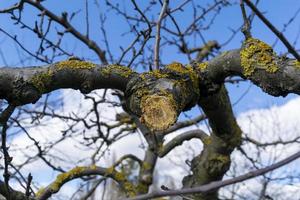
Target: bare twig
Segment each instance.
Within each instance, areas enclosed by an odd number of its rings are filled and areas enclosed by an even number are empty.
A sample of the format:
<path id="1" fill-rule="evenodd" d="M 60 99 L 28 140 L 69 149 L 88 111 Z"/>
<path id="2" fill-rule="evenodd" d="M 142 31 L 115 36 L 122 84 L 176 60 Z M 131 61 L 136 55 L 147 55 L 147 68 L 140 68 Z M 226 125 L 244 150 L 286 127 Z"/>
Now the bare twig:
<path id="1" fill-rule="evenodd" d="M 274 25 L 266 18 L 264 16 L 250 0 L 243 0 L 252 10 L 262 21 L 274 34 L 278 37 L 287 48 L 290 54 L 291 53 L 299 62 L 300 60 L 300 56 L 294 48 L 280 31 L 278 31 Z"/>
<path id="2" fill-rule="evenodd" d="M 10 191 L 9 183 L 10 175 L 8 169 L 8 167 L 12 159 L 9 154 L 8 152 L 8 148 L 6 145 L 6 139 L 7 135 L 6 132 L 8 127 L 7 126 L 7 122 L 10 116 L 11 116 L 15 109 L 15 106 L 13 105 L 8 105 L 8 107 L 1 113 L 0 120 L 0 124 L 2 131 L 1 129 L 2 135 L 1 133 L 2 139 L 2 149 L 4 156 L 4 172 L 3 177 L 4 175 L 4 181 L 6 186 L 7 196 L 8 200 L 10 200 L 10 194 L 9 189 Z"/>
<path id="3" fill-rule="evenodd" d="M 245 36 L 246 40 L 247 39 L 251 37 L 251 34 L 250 29 L 251 29 L 249 21 L 247 17 L 246 11 L 245 9 L 243 0 L 240 0 L 240 5 L 241 9 L 244 22 L 244 24 L 242 28 L 242 31 Z"/>
<path id="4" fill-rule="evenodd" d="M 180 145 L 185 141 L 187 141 L 196 138 L 201 139 L 199 140 L 203 141 L 209 138 L 209 136 L 203 131 L 199 129 L 195 130 L 193 130 L 187 131 L 173 138 L 171 141 L 164 145 L 163 146 L 160 150 L 158 155 L 160 156 L 158 157 L 163 157 L 166 155 L 176 147 Z"/>
<path id="5" fill-rule="evenodd" d="M 26 193 L 25 194 L 27 198 L 28 196 L 29 198 L 30 194 L 31 187 L 30 187 L 32 180 L 33 177 L 32 177 L 31 173 L 29 173 L 27 182 L 26 187 Z"/>
<path id="6" fill-rule="evenodd" d="M 165 14 L 166 13 L 169 2 L 169 0 L 164 0 L 162 8 L 156 25 L 156 31 L 157 31 L 156 35 L 154 51 L 154 67 L 157 69 L 159 69 L 159 48 L 160 42 L 161 36 L 160 38 L 161 23 Z"/>

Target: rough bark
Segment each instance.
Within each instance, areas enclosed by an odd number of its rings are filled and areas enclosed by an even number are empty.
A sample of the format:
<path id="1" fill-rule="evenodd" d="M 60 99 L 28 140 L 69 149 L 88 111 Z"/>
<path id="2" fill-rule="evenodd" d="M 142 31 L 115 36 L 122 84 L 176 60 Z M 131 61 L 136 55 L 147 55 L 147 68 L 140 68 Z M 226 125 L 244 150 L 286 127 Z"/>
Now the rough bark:
<path id="1" fill-rule="evenodd" d="M 209 120 L 209 123 L 212 129 L 211 136 L 204 141 L 204 148 L 200 154 L 192 160 L 191 170 L 193 174 L 184 178 L 183 183 L 185 188 L 193 187 L 206 184 L 217 180 L 221 180 L 230 166 L 230 155 L 234 148 L 241 144 L 241 130 L 238 125 L 233 114 L 229 98 L 226 90 L 224 86 L 221 86 L 221 89 L 216 93 L 206 97 L 200 98 L 199 104 L 203 109 Z M 201 194 L 193 195 L 193 199 L 200 200 L 205 200 L 218 199 L 218 195 L 217 191 L 213 191 L 207 194 Z"/>

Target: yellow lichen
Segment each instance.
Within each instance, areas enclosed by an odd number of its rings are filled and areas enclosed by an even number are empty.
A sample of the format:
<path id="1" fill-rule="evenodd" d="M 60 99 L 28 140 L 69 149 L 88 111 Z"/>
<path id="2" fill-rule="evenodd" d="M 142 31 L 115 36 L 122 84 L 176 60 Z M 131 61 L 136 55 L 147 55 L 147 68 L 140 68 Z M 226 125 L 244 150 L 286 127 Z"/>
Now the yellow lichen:
<path id="1" fill-rule="evenodd" d="M 45 191 L 45 188 L 43 187 L 41 187 L 35 194 L 36 197 L 40 197 Z"/>
<path id="2" fill-rule="evenodd" d="M 172 94 L 165 95 L 161 95 L 155 94 L 153 95 L 146 95 L 142 97 L 141 102 L 141 112 L 142 110 L 141 122 L 143 123 L 152 130 L 164 130 L 166 129 L 173 124 L 174 124 L 177 118 L 177 108 L 176 103 Z"/>
<path id="3" fill-rule="evenodd" d="M 55 67 L 57 70 L 66 69 L 93 69 L 96 65 L 90 62 L 78 60 L 66 60 L 64 61 L 60 61 L 62 62 L 55 63 Z"/>
<path id="4" fill-rule="evenodd" d="M 113 173 L 115 170 L 113 166 L 112 166 L 106 169 L 106 175 L 110 175 L 113 174 Z"/>
<path id="5" fill-rule="evenodd" d="M 136 190 L 135 186 L 131 183 L 129 182 L 125 182 L 123 185 L 125 192 L 129 195 L 127 196 L 132 197 L 136 196 L 137 193 Z"/>
<path id="6" fill-rule="evenodd" d="M 126 178 L 124 174 L 120 172 L 115 172 L 114 177 L 115 180 L 118 181 L 124 181 Z"/>
<path id="7" fill-rule="evenodd" d="M 227 155 L 223 155 L 221 154 L 217 156 L 216 159 L 217 160 L 218 160 L 223 163 L 227 163 L 230 162 L 230 157 Z"/>
<path id="8" fill-rule="evenodd" d="M 159 70 L 154 70 L 152 71 L 143 73 L 140 77 L 144 80 L 145 80 L 147 76 L 151 76 L 157 78 L 157 79 L 164 78 L 168 77 L 168 75 L 164 73 L 160 73 L 162 72 Z"/>
<path id="9" fill-rule="evenodd" d="M 129 68 L 124 66 L 116 65 L 109 65 L 101 69 L 101 73 L 103 73 L 103 75 L 108 76 L 108 77 L 112 75 L 113 74 L 114 74 L 127 78 L 135 72 Z"/>
<path id="10" fill-rule="evenodd" d="M 73 178 L 81 173 L 85 170 L 89 168 L 87 167 L 77 167 L 73 168 L 73 169 L 69 171 L 58 175 L 56 179 L 51 185 L 52 186 L 50 186 L 52 190 L 57 191 L 58 191 L 60 187 L 65 181 Z"/>
<path id="11" fill-rule="evenodd" d="M 208 66 L 208 62 L 203 62 L 201 63 L 197 63 L 197 68 L 201 70 L 199 71 L 203 71 L 206 70 Z"/>
<path id="12" fill-rule="evenodd" d="M 168 69 L 175 72 L 189 76 L 193 84 L 195 91 L 198 91 L 199 79 L 197 74 L 193 68 L 189 65 L 186 67 L 182 65 L 183 64 L 176 62 L 174 62 L 166 66 L 166 69 Z"/>
<path id="13" fill-rule="evenodd" d="M 300 69 L 300 61 L 296 60 L 292 62 L 294 63 L 293 64 L 295 68 Z"/>
<path id="14" fill-rule="evenodd" d="M 46 85 L 50 83 L 52 79 L 53 73 L 54 72 L 49 69 L 45 72 L 39 72 L 33 75 L 32 78 L 28 81 L 36 88 L 37 88 L 40 93 L 43 93 L 47 91 Z"/>
<path id="15" fill-rule="evenodd" d="M 229 155 L 225 155 L 219 154 L 214 156 L 209 160 L 217 161 L 221 163 L 226 163 L 230 162 L 230 156 Z"/>
<path id="16" fill-rule="evenodd" d="M 244 43 L 240 53 L 241 64 L 243 68 L 244 72 L 243 72 L 245 76 L 251 76 L 257 68 L 258 69 L 262 69 L 270 73 L 274 73 L 278 71 L 278 67 L 275 60 L 276 55 L 271 46 L 257 39 L 252 38 L 248 38 Z"/>
<path id="17" fill-rule="evenodd" d="M 169 70 L 175 71 L 181 73 L 186 73 L 186 69 L 182 64 L 177 62 L 174 62 L 166 66 L 166 69 L 171 69 Z"/>
<path id="18" fill-rule="evenodd" d="M 137 185 L 137 189 L 139 193 L 147 193 L 148 191 L 148 186 L 142 183 L 141 183 Z"/>
<path id="19" fill-rule="evenodd" d="M 95 170 L 97 169 L 97 166 L 96 165 L 92 165 L 91 164 L 90 169 Z"/>
<path id="20" fill-rule="evenodd" d="M 211 141 L 211 137 L 206 137 L 201 141 L 206 145 L 207 145 L 211 144 L 212 140 Z"/>
<path id="21" fill-rule="evenodd" d="M 144 96 L 149 94 L 150 92 L 150 90 L 146 88 L 140 88 L 140 89 L 136 91 L 136 95 L 139 99 L 140 98 Z"/>
<path id="22" fill-rule="evenodd" d="M 146 162 L 143 162 L 143 165 L 142 165 L 145 170 L 147 170 L 151 169 L 151 167 L 150 163 Z"/>

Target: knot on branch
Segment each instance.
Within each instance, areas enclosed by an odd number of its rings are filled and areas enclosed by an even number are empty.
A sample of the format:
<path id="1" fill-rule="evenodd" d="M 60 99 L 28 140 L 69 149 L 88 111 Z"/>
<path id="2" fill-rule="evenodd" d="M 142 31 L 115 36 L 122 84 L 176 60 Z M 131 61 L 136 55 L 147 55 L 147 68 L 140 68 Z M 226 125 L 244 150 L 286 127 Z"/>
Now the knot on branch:
<path id="1" fill-rule="evenodd" d="M 149 128 L 156 131 L 166 129 L 176 122 L 178 115 L 183 111 L 191 108 L 197 102 L 199 95 L 199 86 L 198 76 L 191 66 L 186 67 L 179 63 L 173 63 L 168 65 L 163 69 L 144 73 L 131 79 L 127 86 L 126 92 L 126 107 L 134 114 L 140 117 L 141 121 Z"/>

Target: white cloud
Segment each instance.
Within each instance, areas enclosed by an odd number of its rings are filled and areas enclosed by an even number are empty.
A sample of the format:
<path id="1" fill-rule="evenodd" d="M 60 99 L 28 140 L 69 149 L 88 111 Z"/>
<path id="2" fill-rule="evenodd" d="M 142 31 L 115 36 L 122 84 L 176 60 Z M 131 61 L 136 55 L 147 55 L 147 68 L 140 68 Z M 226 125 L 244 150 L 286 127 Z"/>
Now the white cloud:
<path id="1" fill-rule="evenodd" d="M 300 98 L 296 98 L 281 106 L 274 106 L 264 109 L 251 110 L 242 114 L 237 117 L 238 122 L 246 135 L 261 142 L 268 142 L 275 141 L 279 139 L 288 140 L 300 135 L 299 117 L 300 103 Z M 202 150 L 202 144 L 196 138 L 178 147 L 164 158 L 158 160 L 157 168 L 158 172 L 157 179 L 163 177 L 173 177 L 170 182 L 176 187 L 181 187 L 181 180 L 188 172 L 188 167 L 185 163 L 185 160 L 190 160 Z M 78 134 L 75 138 L 69 138 L 58 144 L 52 152 L 56 155 L 65 157 L 69 161 L 68 168 L 77 164 L 83 165 L 88 163 L 88 159 L 94 151 L 93 146 L 88 148 L 81 144 L 82 135 Z M 143 159 L 144 154 L 140 144 L 144 141 L 139 134 L 134 134 L 116 142 L 111 146 L 110 151 L 106 152 L 97 164 L 103 166 L 109 166 L 115 160 L 125 154 L 132 153 Z M 40 142 L 48 142 L 59 139 L 62 135 L 62 131 L 69 127 L 67 123 L 55 118 L 45 118 L 40 120 L 48 126 L 39 126 L 28 129 L 29 134 Z M 251 157 L 262 159 L 264 166 L 278 160 L 282 159 L 300 149 L 298 144 L 284 146 L 280 145 L 275 147 L 257 150 L 253 145 L 247 145 L 243 146 Z M 92 101 L 83 98 L 85 97 L 77 91 L 71 90 L 63 90 L 62 94 L 64 106 L 59 112 L 84 117 L 86 112 L 90 110 L 92 106 Z M 14 158 L 13 163 L 21 163 L 27 158 L 23 155 L 33 155 L 37 153 L 35 147 L 26 148 L 32 143 L 25 134 L 20 134 L 11 142 L 11 154 Z M 54 179 L 56 174 L 49 171 L 49 169 L 40 159 L 27 166 L 21 171 L 25 174 L 29 172 L 33 172 L 34 180 L 41 181 L 45 184 Z M 115 108 L 106 104 L 99 104 L 98 108 L 102 120 L 108 122 L 112 123 L 116 113 L 123 111 L 119 108 Z M 237 150 L 233 155 L 235 161 L 239 163 L 236 169 L 238 174 L 243 174 L 249 170 L 249 163 Z M 259 188 L 258 180 L 254 180 L 241 184 L 239 191 L 246 194 L 246 191 L 256 190 L 252 185 Z M 278 170 L 272 176 L 279 176 L 296 171 L 300 173 L 296 166 L 300 164 L 298 160 L 297 164 L 290 165 L 284 170 Z M 295 190 L 299 186 L 282 186 L 281 191 L 285 193 Z M 97 91 L 92 94 L 95 98 L 99 99 L 103 93 L 102 91 Z M 166 140 L 170 140 L 176 135 L 183 131 L 170 134 Z M 67 163 L 57 160 L 55 164 L 64 167 Z M 272 183 L 271 188 L 279 187 L 278 182 Z M 73 191 L 72 186 L 66 186 L 64 190 Z M 114 97 L 108 91 L 107 98 L 113 99 Z M 94 120 L 93 115 L 89 115 L 86 120 Z M 74 129 L 80 129 L 82 124 L 74 126 Z M 160 179 L 159 185 L 168 179 Z M 91 128 L 91 134 L 96 132 Z M 31 122 L 24 120 L 24 124 Z M 85 160 L 78 164 L 78 160 Z M 201 126 L 202 129 L 206 130 L 205 126 Z M 19 151 L 22 147 L 23 151 Z"/>

